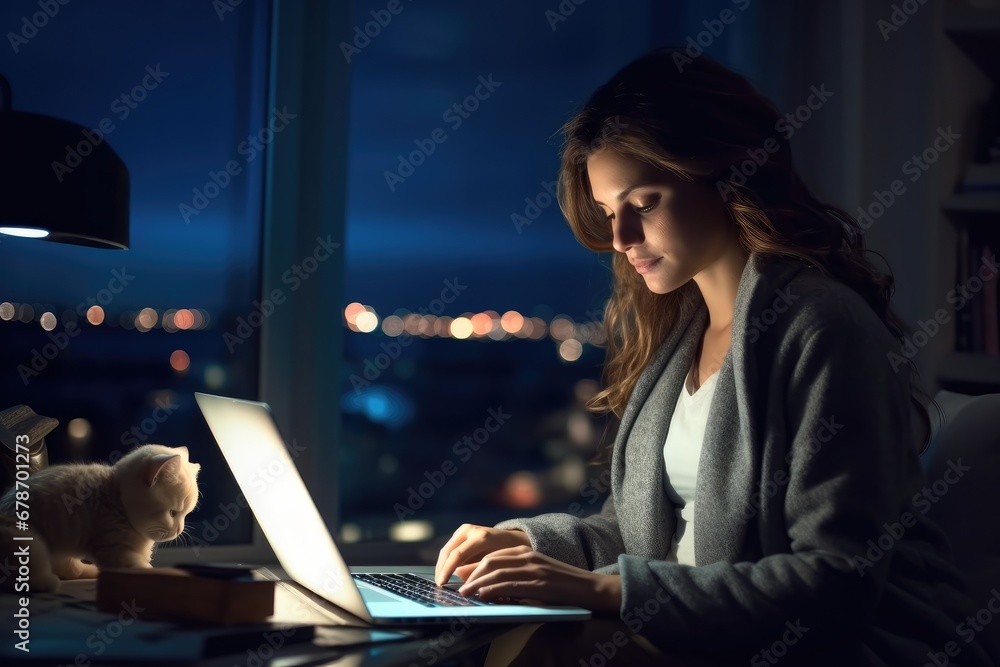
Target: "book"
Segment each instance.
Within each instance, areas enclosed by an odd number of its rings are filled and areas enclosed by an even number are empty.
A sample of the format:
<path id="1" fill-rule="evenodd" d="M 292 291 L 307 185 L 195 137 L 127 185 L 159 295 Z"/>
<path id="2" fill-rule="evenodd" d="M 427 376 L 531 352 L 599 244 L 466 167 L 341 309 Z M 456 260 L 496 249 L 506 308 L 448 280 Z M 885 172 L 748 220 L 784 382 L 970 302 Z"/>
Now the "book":
<path id="1" fill-rule="evenodd" d="M 965 303 L 958 308 L 956 303 L 956 331 L 955 350 L 959 352 L 971 352 L 973 348 L 971 330 L 972 325 L 971 304 Z M 963 226 L 958 231 L 958 255 L 956 265 L 955 286 L 963 285 L 969 276 L 969 236 L 968 229 Z"/>
<path id="2" fill-rule="evenodd" d="M 983 286 L 983 299 L 984 303 L 983 320 L 983 333 L 984 351 L 986 355 L 994 357 L 1000 356 L 1000 320 L 998 320 L 998 293 L 997 284 L 998 278 L 995 272 L 990 271 L 988 267 L 992 266 L 994 252 L 989 244 L 984 244 L 982 248 Z"/>
<path id="3" fill-rule="evenodd" d="M 196 575 L 182 568 L 153 568 L 105 569 L 100 572 L 97 581 L 96 602 L 98 610 L 109 612 L 120 610 L 123 604 L 128 603 L 142 609 L 139 619 L 152 620 L 192 621 L 225 625 L 263 623 L 274 614 L 274 583 L 266 580 L 240 579 L 222 579 Z"/>
<path id="4" fill-rule="evenodd" d="M 961 193 L 979 193 L 1000 192 L 1000 160 L 987 163 L 971 163 L 967 165 L 962 182 Z"/>
<path id="5" fill-rule="evenodd" d="M 967 292 L 972 297 L 966 307 L 971 311 L 971 351 L 977 353 L 983 353 L 983 309 L 982 286 L 975 292 L 968 288 L 968 281 L 977 274 L 981 261 L 982 252 L 979 243 L 975 242 L 970 245 L 969 271 L 966 277 Z"/>

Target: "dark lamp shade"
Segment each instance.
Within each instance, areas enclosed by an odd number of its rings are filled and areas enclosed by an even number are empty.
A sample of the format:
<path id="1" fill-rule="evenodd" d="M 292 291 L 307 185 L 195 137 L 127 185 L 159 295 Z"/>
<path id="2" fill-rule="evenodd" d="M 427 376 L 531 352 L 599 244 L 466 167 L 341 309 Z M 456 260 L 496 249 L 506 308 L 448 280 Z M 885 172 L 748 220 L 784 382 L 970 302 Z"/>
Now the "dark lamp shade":
<path id="1" fill-rule="evenodd" d="M 98 132 L 61 119 L 38 114 L 0 110 L 0 232 L 78 245 L 102 248 L 127 249 L 129 244 L 129 175 L 125 164 Z"/>

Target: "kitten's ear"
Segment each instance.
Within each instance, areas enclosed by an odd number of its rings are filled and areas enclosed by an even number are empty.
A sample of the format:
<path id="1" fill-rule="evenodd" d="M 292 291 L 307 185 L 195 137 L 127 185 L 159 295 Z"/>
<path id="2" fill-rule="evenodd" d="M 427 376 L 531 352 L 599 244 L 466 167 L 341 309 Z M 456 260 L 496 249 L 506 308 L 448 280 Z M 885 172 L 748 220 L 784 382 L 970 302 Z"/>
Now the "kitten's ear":
<path id="1" fill-rule="evenodd" d="M 183 452 L 185 458 L 189 458 L 189 451 L 187 447 L 186 446 L 182 446 L 174 448 Z"/>
<path id="2" fill-rule="evenodd" d="M 163 474 L 176 474 L 180 461 L 180 455 L 159 454 L 151 457 L 146 461 L 143 473 L 143 479 L 147 487 L 151 487 L 160 479 Z"/>

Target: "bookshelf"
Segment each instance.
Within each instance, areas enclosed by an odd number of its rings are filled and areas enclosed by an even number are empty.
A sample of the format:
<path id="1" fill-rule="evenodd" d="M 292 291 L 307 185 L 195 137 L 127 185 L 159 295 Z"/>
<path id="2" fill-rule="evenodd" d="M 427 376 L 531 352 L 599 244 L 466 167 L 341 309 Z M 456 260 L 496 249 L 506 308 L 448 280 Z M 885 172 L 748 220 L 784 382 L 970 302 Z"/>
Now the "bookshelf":
<path id="1" fill-rule="evenodd" d="M 967 95 L 946 94 L 947 104 L 965 113 L 962 129 L 974 147 L 969 149 L 947 194 L 941 202 L 941 209 L 951 228 L 939 237 L 947 243 L 940 247 L 953 249 L 950 263 L 941 269 L 948 286 L 966 285 L 983 265 L 981 258 L 983 250 L 1000 257 L 1000 111 L 998 92 L 1000 77 L 1000 2 L 989 3 L 978 0 L 981 6 L 967 0 L 951 0 L 944 9 L 943 28 L 948 41 L 956 47 L 949 77 L 974 83 L 961 91 Z M 941 388 L 972 394 L 1000 392 L 1000 336 L 998 332 L 998 275 L 985 282 L 971 284 L 982 287 L 962 306 L 949 305 L 952 317 L 951 340 L 939 358 L 935 374 Z M 949 81 L 954 91 L 962 87 L 960 83 Z"/>

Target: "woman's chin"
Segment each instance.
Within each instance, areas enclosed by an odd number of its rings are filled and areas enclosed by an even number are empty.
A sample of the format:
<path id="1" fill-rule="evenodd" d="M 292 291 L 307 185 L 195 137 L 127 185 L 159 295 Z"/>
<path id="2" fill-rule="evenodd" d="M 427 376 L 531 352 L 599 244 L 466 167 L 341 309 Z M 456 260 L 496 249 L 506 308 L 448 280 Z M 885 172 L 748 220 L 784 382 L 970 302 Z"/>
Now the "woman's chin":
<path id="1" fill-rule="evenodd" d="M 666 294 L 680 288 L 683 284 L 677 284 L 663 276 L 649 275 L 645 275 L 644 278 L 647 288 L 654 294 Z"/>

